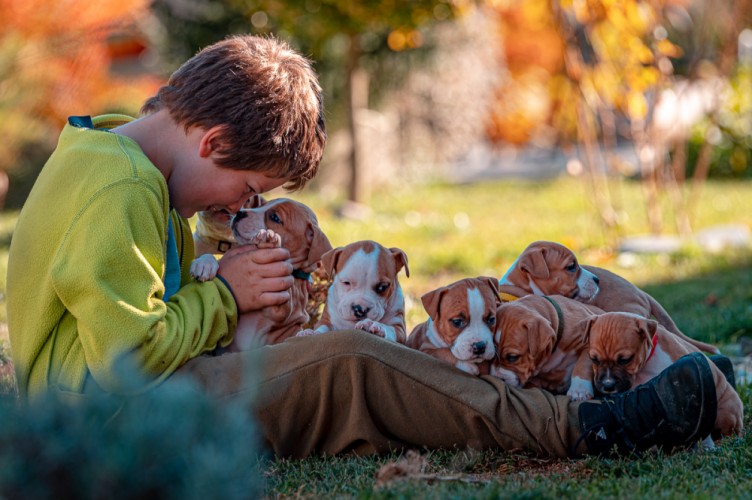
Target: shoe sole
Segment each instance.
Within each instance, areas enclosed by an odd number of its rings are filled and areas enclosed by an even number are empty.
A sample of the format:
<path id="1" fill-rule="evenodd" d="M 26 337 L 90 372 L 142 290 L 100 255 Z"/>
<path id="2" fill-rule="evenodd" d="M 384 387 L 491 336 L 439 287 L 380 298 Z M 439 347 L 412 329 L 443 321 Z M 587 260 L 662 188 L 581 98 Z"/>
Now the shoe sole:
<path id="1" fill-rule="evenodd" d="M 717 395 L 713 376 L 707 356 L 699 352 L 695 352 L 680 358 L 677 362 L 685 358 L 691 358 L 700 372 L 700 381 L 709 383 L 703 383 L 702 392 L 703 401 L 707 401 L 710 403 L 704 409 L 702 418 L 698 424 L 695 432 L 689 442 L 701 440 L 710 435 L 714 427 L 717 414 Z"/>

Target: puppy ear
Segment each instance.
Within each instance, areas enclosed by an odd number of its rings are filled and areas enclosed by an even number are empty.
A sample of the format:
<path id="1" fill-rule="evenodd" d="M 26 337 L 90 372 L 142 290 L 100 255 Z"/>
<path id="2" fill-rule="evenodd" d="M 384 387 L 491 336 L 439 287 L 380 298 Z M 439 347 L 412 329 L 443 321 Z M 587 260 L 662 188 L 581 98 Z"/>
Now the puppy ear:
<path id="1" fill-rule="evenodd" d="M 339 247 L 328 251 L 323 254 L 321 258 L 322 265 L 327 274 L 329 279 L 333 279 L 335 272 L 337 263 L 341 254 L 343 250 L 343 247 Z"/>
<path id="2" fill-rule="evenodd" d="M 544 247 L 539 249 L 529 250 L 520 257 L 519 265 L 521 270 L 529 274 L 535 278 L 549 278 L 549 271 L 545 256 L 546 251 Z"/>
<path id="3" fill-rule="evenodd" d="M 646 352 L 649 352 L 653 347 L 653 337 L 656 332 L 658 324 L 656 321 L 642 318 L 638 318 L 636 321 L 638 326 L 638 331 L 643 340 L 643 342 L 647 344 L 647 348 Z"/>
<path id="4" fill-rule="evenodd" d="M 484 276 L 477 278 L 483 283 L 490 287 L 494 295 L 496 304 L 498 304 L 502 301 L 499 295 L 499 287 L 498 280 L 495 278 Z"/>
<path id="5" fill-rule="evenodd" d="M 389 249 L 389 250 L 394 258 L 396 265 L 396 271 L 398 272 L 404 267 L 406 275 L 409 279 L 410 274 L 409 269 L 407 263 L 407 256 L 404 251 L 398 248 L 394 247 Z"/>
<path id="6" fill-rule="evenodd" d="M 251 209 L 260 207 L 266 204 L 268 201 L 258 194 L 254 194 L 243 206 L 244 209 Z"/>
<path id="7" fill-rule="evenodd" d="M 537 361 L 547 358 L 552 353 L 556 340 L 557 336 L 550 323 L 540 318 L 534 318 L 529 321 L 526 324 L 531 339 L 535 339 L 536 344 L 540 347 L 538 353 L 532 352 L 533 358 Z"/>
<path id="8" fill-rule="evenodd" d="M 308 258 L 308 263 L 313 264 L 320 260 L 324 254 L 332 249 L 331 243 L 321 229 L 315 224 L 309 221 L 306 226 L 305 237 L 309 245 Z"/>
<path id="9" fill-rule="evenodd" d="M 442 287 L 435 290 L 425 293 L 421 298 L 421 300 L 425 310 L 432 319 L 436 319 L 438 315 L 439 308 L 442 297 L 446 291 L 446 287 Z"/>
<path id="10" fill-rule="evenodd" d="M 597 318 L 597 315 L 593 315 L 579 322 L 575 327 L 577 331 L 582 331 L 584 332 L 582 337 L 585 344 L 589 344 L 590 334 L 594 323 Z"/>

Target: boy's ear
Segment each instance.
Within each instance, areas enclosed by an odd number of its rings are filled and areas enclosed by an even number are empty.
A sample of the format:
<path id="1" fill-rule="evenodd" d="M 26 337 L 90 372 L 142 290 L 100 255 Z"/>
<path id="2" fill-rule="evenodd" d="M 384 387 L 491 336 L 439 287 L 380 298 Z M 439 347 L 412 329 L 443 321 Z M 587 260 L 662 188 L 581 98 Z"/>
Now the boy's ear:
<path id="1" fill-rule="evenodd" d="M 222 148 L 222 138 L 225 126 L 221 125 L 216 125 L 205 131 L 201 137 L 199 145 L 199 155 L 203 158 L 209 157 L 213 153 Z"/>

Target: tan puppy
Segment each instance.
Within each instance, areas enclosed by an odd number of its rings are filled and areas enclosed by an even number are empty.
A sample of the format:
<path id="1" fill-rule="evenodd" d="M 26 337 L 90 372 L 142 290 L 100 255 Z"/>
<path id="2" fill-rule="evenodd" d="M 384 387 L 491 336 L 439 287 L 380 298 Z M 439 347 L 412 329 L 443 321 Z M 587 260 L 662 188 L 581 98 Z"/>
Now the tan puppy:
<path id="1" fill-rule="evenodd" d="M 234 241 L 241 245 L 255 245 L 260 248 L 283 247 L 289 250 L 296 280 L 290 290 L 291 300 L 281 306 L 270 306 L 261 310 L 242 314 L 239 318 L 233 342 L 226 350 L 233 351 L 245 350 L 262 345 L 279 343 L 299 332 L 309 319 L 307 308 L 310 273 L 315 270 L 323 254 L 332 249 L 330 242 L 319 226 L 316 216 L 310 208 L 299 202 L 285 198 L 277 198 L 254 208 L 243 209 L 234 216 L 232 226 Z M 192 265 L 191 271 L 198 280 L 212 279 L 216 273 L 217 267 L 207 274 L 205 266 Z M 207 264 L 212 262 L 217 265 L 212 255 L 205 255 L 193 263 Z"/>
<path id="2" fill-rule="evenodd" d="M 496 307 L 500 302 L 496 278 L 486 277 L 462 279 L 451 284 L 424 294 L 421 298 L 424 307 L 429 316 L 427 321 L 416 326 L 408 337 L 407 345 L 449 363 L 470 374 L 476 375 L 488 372 L 488 363 L 496 354 L 493 341 L 496 328 Z"/>
<path id="3" fill-rule="evenodd" d="M 497 326 L 496 341 L 498 354 L 491 367 L 491 374 L 516 387 L 540 387 L 557 394 L 566 394 L 574 401 L 593 399 L 592 372 L 586 337 L 582 320 L 604 312 L 600 309 L 562 296 L 546 296 L 528 295 L 516 301 L 502 304 L 497 308 Z"/>
<path id="4" fill-rule="evenodd" d="M 600 308 L 605 311 L 631 312 L 646 318 L 655 317 L 657 321 L 667 329 L 703 351 L 716 354 L 720 351 L 714 346 L 688 337 L 680 331 L 665 309 L 651 296 L 616 274 L 598 267 L 579 265 L 576 257 L 570 249 L 558 243 L 546 241 L 537 241 L 528 246 L 499 281 L 501 291 L 520 297 L 528 294 L 543 295 L 562 295 Z"/>
<path id="5" fill-rule="evenodd" d="M 586 320 L 585 329 L 589 338 L 589 355 L 592 361 L 595 388 L 603 394 L 611 394 L 628 390 L 632 387 L 645 383 L 682 356 L 698 351 L 695 347 L 668 331 L 656 322 L 631 313 L 611 312 Z M 715 427 L 722 435 L 740 434 L 743 426 L 743 405 L 738 395 L 718 368 L 713 363 L 709 363 L 715 382 L 718 405 L 718 409 Z"/>
<path id="6" fill-rule="evenodd" d="M 236 243 L 231 230 L 231 223 L 233 216 L 228 210 L 202 211 L 197 213 L 196 228 L 193 234 L 195 256 L 199 256 L 207 254 L 223 254 L 232 247 Z M 266 202 L 262 196 L 258 195 L 253 195 L 243 208 L 257 208 Z M 209 268 L 213 267 L 209 263 Z"/>
<path id="7" fill-rule="evenodd" d="M 404 311 L 404 297 L 398 279 L 398 272 L 404 267 L 406 276 L 410 277 L 406 254 L 398 248 L 386 248 L 374 241 L 364 240 L 336 248 L 323 255 L 322 264 L 332 282 L 328 290 L 326 303 L 321 317 L 313 330 L 309 329 L 301 332 L 299 336 L 321 334 L 332 330 L 359 329 L 369 332 L 394 342 L 404 343 L 406 338 Z"/>

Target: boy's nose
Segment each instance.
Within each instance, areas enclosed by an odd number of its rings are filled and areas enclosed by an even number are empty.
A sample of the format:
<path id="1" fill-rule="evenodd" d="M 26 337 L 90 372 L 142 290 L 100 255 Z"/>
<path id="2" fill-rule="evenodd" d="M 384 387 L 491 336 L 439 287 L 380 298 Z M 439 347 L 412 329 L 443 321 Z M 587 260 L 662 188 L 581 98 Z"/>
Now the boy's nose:
<path id="1" fill-rule="evenodd" d="M 240 211 L 240 210 L 248 200 L 244 199 L 242 200 L 234 203 L 230 205 L 227 205 L 227 210 L 234 214 Z"/>

